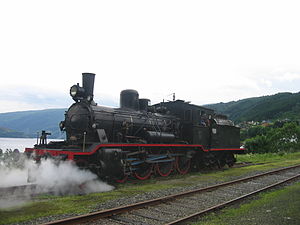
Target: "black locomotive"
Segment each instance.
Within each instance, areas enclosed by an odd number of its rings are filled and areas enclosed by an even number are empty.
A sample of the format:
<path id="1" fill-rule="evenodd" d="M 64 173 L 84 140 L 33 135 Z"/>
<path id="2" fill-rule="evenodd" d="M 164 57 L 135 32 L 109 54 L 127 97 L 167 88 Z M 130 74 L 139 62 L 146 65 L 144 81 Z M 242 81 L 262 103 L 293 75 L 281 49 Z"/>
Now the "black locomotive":
<path id="1" fill-rule="evenodd" d="M 235 161 L 234 154 L 244 153 L 244 149 L 240 149 L 240 129 L 223 115 L 217 115 L 213 110 L 180 100 L 164 102 L 150 106 L 148 99 L 140 99 L 137 91 L 131 89 L 122 91 L 120 95 L 120 108 L 113 108 L 98 106 L 93 99 L 93 94 L 95 74 L 89 73 L 83 73 L 83 82 L 82 87 L 78 84 L 71 87 L 70 94 L 75 102 L 65 113 L 65 120 L 59 124 L 61 130 L 66 132 L 66 140 L 47 143 L 47 133 L 43 132 L 39 143 L 32 148 L 26 148 L 25 152 L 38 160 L 42 157 L 49 157 L 62 160 L 74 160 L 79 167 L 88 168 L 103 178 L 111 178 L 123 183 L 130 175 L 142 180 L 149 178 L 153 173 L 162 176 L 168 176 L 173 170 L 185 175 L 191 168 L 195 170 L 205 166 L 215 166 L 222 167 L 226 164 L 232 166 Z"/>

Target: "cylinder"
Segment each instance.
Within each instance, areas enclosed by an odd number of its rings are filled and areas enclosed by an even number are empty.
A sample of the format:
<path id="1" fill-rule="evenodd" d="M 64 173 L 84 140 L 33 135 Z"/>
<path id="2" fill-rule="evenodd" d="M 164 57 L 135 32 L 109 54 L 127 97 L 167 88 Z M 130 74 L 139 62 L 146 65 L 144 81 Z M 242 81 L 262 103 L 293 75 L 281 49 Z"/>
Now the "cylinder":
<path id="1" fill-rule="evenodd" d="M 148 142 L 149 143 L 170 143 L 174 142 L 175 138 L 175 135 L 171 133 L 162 132 L 152 131 L 146 131 L 146 139 Z"/>

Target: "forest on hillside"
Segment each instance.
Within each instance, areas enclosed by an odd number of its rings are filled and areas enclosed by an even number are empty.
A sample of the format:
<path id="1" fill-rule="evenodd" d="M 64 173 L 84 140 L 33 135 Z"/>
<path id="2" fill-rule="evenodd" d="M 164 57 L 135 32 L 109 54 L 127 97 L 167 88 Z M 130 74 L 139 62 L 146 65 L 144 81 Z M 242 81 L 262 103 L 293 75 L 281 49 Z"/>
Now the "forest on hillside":
<path id="1" fill-rule="evenodd" d="M 221 103 L 206 105 L 206 107 L 213 109 L 220 113 L 227 115 L 230 119 L 237 123 L 245 121 L 256 121 L 271 120 L 271 121 L 287 119 L 294 120 L 300 120 L 300 92 L 296 93 L 279 93 L 274 95 L 258 97 L 244 99 L 242 100 L 225 103 Z"/>

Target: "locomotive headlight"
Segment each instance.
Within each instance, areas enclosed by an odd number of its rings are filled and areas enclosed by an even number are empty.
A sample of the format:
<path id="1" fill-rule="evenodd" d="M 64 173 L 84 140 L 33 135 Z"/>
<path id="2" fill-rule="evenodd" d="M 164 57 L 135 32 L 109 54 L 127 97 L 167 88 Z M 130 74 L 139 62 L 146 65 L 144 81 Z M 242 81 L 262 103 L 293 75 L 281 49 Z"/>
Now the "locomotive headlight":
<path id="1" fill-rule="evenodd" d="M 70 94 L 73 99 L 79 99 L 84 97 L 85 96 L 85 92 L 84 88 L 80 87 L 78 83 L 77 85 L 73 85 L 70 89 Z"/>
<path id="2" fill-rule="evenodd" d="M 75 97 L 78 91 L 78 89 L 76 85 L 73 85 L 70 90 L 70 95 L 73 97 Z"/>

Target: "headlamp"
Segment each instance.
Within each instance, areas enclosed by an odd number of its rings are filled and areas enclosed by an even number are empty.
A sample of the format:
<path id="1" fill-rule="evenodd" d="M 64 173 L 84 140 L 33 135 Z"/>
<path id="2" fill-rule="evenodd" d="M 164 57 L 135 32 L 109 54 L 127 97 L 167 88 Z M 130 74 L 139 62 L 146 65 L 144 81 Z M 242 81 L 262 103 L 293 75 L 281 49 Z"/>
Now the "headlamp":
<path id="1" fill-rule="evenodd" d="M 70 89 L 70 95 L 73 97 L 75 97 L 78 91 L 77 85 L 73 85 Z"/>
<path id="2" fill-rule="evenodd" d="M 79 84 L 75 85 L 73 85 L 70 89 L 70 93 L 71 97 L 75 100 L 83 99 L 85 96 L 85 90 L 84 88 L 79 86 Z"/>

